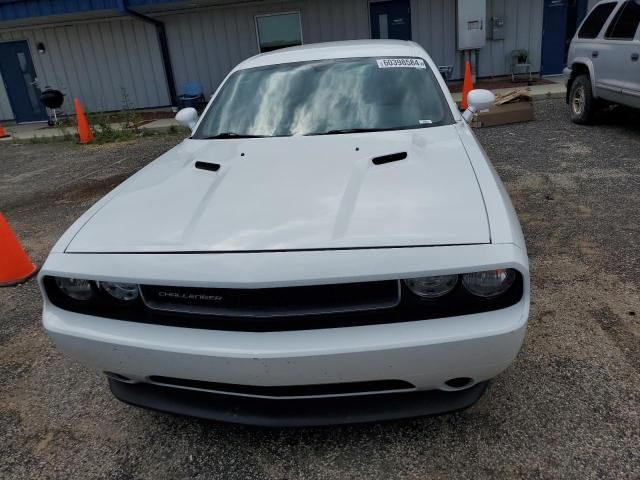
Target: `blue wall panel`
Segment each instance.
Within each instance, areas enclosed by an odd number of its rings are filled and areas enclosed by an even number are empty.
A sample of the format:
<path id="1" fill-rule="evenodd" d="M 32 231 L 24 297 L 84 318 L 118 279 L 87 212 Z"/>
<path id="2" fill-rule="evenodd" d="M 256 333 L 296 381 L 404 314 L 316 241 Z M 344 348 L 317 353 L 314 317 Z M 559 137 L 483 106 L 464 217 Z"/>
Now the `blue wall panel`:
<path id="1" fill-rule="evenodd" d="M 20 20 L 35 17 L 55 15 L 74 14 L 99 10 L 114 9 L 118 9 L 120 1 L 116 0 L 0 0 L 0 22 Z M 132 7 L 141 6 L 146 6 L 165 3 L 178 3 L 184 0 L 129 0 L 128 5 Z"/>

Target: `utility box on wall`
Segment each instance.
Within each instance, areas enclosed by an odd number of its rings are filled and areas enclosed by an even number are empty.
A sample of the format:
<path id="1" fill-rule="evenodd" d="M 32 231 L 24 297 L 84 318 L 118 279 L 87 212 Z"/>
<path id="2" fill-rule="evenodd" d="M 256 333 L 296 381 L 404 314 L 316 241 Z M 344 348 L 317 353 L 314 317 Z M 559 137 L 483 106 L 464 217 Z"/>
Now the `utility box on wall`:
<path id="1" fill-rule="evenodd" d="M 486 0 L 457 0 L 457 27 L 458 49 L 463 50 L 478 49 L 484 47 L 486 43 Z"/>
<path id="2" fill-rule="evenodd" d="M 504 17 L 500 16 L 495 16 L 491 18 L 491 27 L 488 32 L 490 39 L 495 40 L 505 40 L 505 22 Z"/>

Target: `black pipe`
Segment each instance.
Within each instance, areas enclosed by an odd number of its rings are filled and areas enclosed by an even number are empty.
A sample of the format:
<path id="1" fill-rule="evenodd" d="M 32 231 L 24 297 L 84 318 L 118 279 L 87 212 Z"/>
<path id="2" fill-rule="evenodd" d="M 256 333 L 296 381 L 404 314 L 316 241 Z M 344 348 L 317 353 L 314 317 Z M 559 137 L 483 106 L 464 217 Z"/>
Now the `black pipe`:
<path id="1" fill-rule="evenodd" d="M 154 25 L 156 29 L 162 57 L 164 70 L 169 91 L 172 106 L 178 106 L 178 99 L 173 71 L 171 61 L 166 33 L 165 26 L 163 22 L 130 9 L 127 4 L 127 0 L 119 0 L 119 6 L 121 11 L 126 14 L 140 20 Z"/>

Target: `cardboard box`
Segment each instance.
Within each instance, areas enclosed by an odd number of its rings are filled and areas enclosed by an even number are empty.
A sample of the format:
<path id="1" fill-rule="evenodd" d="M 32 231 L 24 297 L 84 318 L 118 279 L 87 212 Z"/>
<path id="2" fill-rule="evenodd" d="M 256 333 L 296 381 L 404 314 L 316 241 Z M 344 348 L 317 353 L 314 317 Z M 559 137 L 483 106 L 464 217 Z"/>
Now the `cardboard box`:
<path id="1" fill-rule="evenodd" d="M 514 123 L 530 121 L 534 119 L 534 114 L 533 101 L 521 101 L 499 105 L 494 105 L 487 111 L 476 114 L 471 125 L 475 128 L 480 128 Z"/>

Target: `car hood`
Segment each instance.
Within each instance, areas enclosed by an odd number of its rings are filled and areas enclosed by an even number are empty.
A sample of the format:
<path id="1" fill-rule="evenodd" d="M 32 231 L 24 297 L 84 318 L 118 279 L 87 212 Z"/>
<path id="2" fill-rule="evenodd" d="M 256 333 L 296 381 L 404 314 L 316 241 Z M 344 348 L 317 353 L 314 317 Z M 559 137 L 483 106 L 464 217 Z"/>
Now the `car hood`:
<path id="1" fill-rule="evenodd" d="M 454 125 L 413 130 L 339 135 L 256 139 L 208 140 L 186 140 L 132 177 L 112 192 L 95 214 L 89 218 L 67 247 L 66 252 L 225 252 L 421 246 L 490 243 L 488 222 L 481 191 L 467 155 Z M 404 159 L 378 165 L 371 160 L 377 157 L 404 152 L 408 155 Z M 196 161 L 220 165 L 217 171 L 196 168 Z"/>

